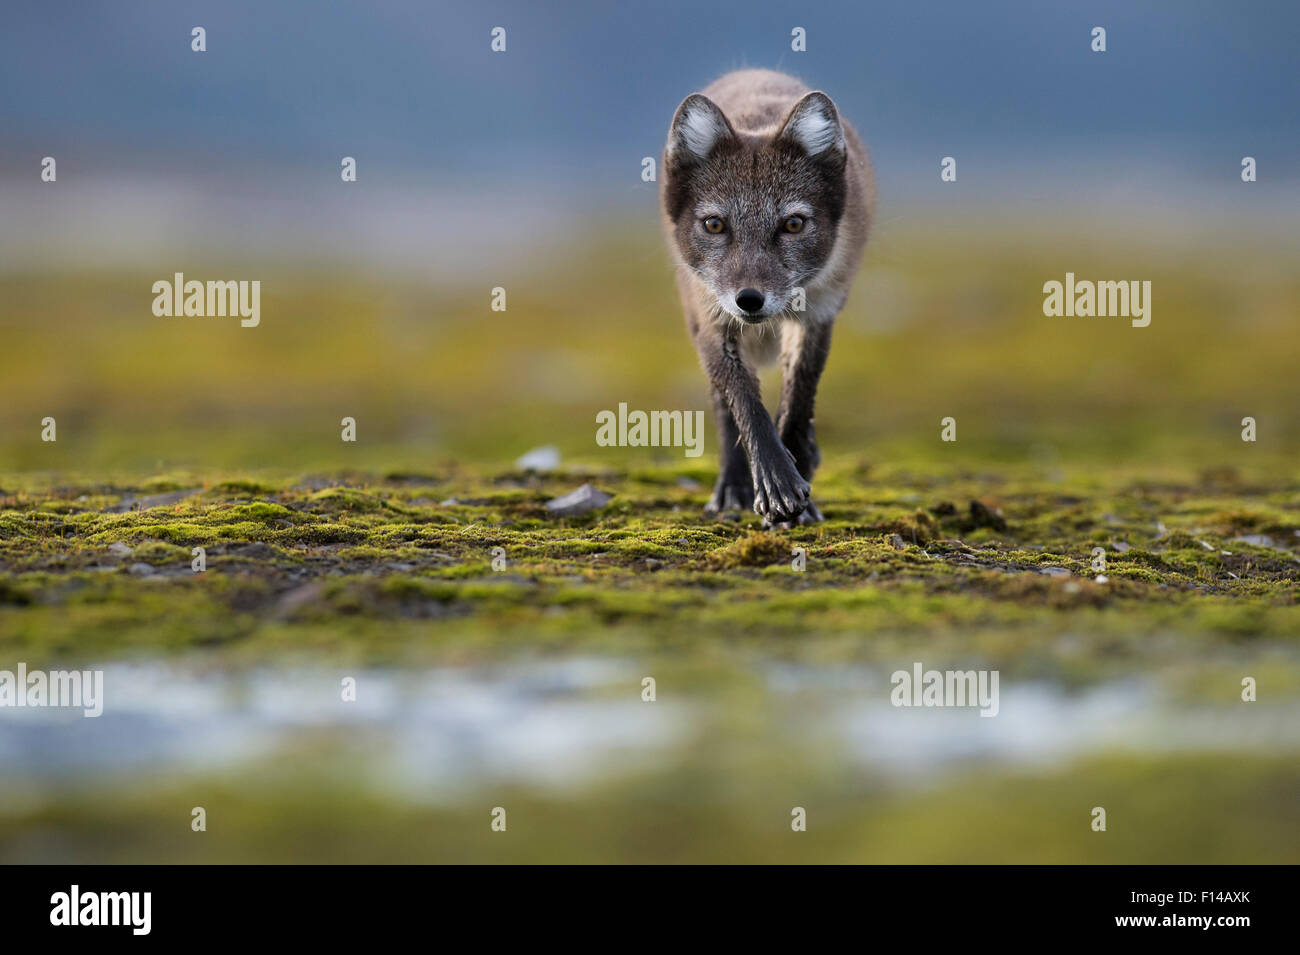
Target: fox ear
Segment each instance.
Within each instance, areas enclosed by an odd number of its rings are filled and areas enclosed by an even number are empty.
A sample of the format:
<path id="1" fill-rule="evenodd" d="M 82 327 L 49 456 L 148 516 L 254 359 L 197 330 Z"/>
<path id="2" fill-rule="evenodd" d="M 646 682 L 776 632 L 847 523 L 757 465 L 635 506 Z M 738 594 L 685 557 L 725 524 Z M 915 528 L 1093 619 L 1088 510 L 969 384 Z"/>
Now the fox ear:
<path id="1" fill-rule="evenodd" d="M 805 94 L 793 107 L 777 137 L 797 144 L 810 156 L 835 161 L 842 161 L 845 155 L 845 138 L 837 110 L 832 100 L 824 92 L 815 91 Z"/>
<path id="2" fill-rule="evenodd" d="M 706 159 L 720 143 L 735 137 L 733 128 L 718 106 L 705 96 L 697 93 L 689 96 L 680 104 L 671 123 L 666 152 L 669 159 L 680 162 L 690 163 Z"/>

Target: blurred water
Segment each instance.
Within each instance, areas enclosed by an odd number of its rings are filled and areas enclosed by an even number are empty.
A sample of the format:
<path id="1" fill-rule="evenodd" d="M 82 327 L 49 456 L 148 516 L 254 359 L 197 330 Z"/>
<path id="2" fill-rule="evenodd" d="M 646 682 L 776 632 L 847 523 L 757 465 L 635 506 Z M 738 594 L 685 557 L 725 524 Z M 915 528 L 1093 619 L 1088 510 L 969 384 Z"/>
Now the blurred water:
<path id="1" fill-rule="evenodd" d="M 717 690 L 701 680 L 659 682 L 656 702 L 641 701 L 644 666 L 628 660 L 581 657 L 567 660 L 406 671 L 341 671 L 266 668 L 243 672 L 209 671 L 182 662 L 104 666 L 104 715 L 87 720 L 79 710 L 0 708 L 0 806 L 41 804 L 47 794 L 137 786 L 156 779 L 270 766 L 292 774 L 293 759 L 341 773 L 391 799 L 450 804 L 470 790 L 511 782 L 546 791 L 579 791 L 599 780 L 672 768 L 699 746 L 723 762 L 738 738 L 778 763 L 785 747 L 805 740 L 837 767 L 872 773 L 900 786 L 917 785 L 954 771 L 1048 766 L 1099 753 L 1300 751 L 1300 705 L 1190 704 L 1169 699 L 1154 682 L 1127 679 L 1071 693 L 1049 682 L 1003 683 L 996 717 L 981 717 L 977 708 L 894 707 L 888 670 L 861 667 L 766 664 L 727 678 Z M 356 679 L 356 701 L 342 701 L 343 677 Z M 757 720 L 747 733 L 735 734 L 736 721 Z"/>

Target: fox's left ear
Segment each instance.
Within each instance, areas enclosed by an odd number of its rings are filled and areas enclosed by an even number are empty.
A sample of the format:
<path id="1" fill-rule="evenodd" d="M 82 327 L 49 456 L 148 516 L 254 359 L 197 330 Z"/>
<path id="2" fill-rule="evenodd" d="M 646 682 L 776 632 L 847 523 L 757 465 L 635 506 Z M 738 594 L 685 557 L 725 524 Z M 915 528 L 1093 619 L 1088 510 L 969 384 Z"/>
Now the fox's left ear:
<path id="1" fill-rule="evenodd" d="M 843 163 L 846 152 L 845 139 L 838 112 L 832 100 L 824 92 L 815 91 L 805 94 L 793 107 L 777 138 L 798 144 L 811 157 L 834 163 Z"/>

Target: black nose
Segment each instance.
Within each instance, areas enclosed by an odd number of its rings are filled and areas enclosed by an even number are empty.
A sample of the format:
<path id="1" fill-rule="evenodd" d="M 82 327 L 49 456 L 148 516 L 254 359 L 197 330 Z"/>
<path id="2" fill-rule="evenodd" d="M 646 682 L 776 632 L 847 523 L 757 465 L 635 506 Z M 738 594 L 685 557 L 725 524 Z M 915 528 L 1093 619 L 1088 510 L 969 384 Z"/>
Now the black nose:
<path id="1" fill-rule="evenodd" d="M 744 288 L 736 296 L 735 300 L 738 307 L 743 311 L 749 313 L 756 313 L 763 307 L 764 301 L 764 295 L 758 290 L 751 288 Z"/>

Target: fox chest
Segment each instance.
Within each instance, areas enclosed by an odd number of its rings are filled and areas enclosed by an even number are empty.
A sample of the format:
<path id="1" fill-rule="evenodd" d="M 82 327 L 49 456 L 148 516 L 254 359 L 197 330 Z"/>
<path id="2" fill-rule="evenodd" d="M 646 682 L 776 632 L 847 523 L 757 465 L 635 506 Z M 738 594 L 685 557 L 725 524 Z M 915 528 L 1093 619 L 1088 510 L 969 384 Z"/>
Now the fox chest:
<path id="1" fill-rule="evenodd" d="M 751 367 L 759 367 L 781 362 L 791 361 L 799 354 L 803 344 L 805 329 L 800 322 L 788 319 L 755 326 L 747 326 L 741 330 L 738 342 L 742 356 Z"/>
<path id="2" fill-rule="evenodd" d="M 775 327 L 769 323 L 755 326 L 746 326 L 740 331 L 739 340 L 740 352 L 745 361 L 753 367 L 771 365 L 778 360 L 782 349 L 783 328 Z"/>

